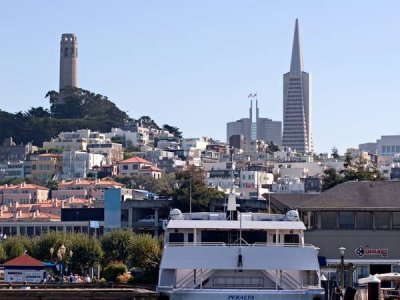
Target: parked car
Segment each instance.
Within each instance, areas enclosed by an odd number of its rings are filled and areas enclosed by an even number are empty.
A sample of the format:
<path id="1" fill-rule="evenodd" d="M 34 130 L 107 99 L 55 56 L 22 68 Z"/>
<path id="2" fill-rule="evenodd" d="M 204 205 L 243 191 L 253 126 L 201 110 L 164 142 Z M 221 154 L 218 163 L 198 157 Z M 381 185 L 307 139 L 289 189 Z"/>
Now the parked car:
<path id="1" fill-rule="evenodd" d="M 143 225 L 150 225 L 150 226 L 155 224 L 155 215 L 149 215 L 145 217 L 145 218 L 137 220 L 138 223 L 143 223 Z M 163 219 L 159 218 L 158 221 L 158 226 L 161 227 L 163 226 Z"/>
<path id="2" fill-rule="evenodd" d="M 149 215 L 144 218 L 143 219 L 139 219 L 138 222 L 149 223 L 154 223 L 155 221 L 155 215 Z"/>

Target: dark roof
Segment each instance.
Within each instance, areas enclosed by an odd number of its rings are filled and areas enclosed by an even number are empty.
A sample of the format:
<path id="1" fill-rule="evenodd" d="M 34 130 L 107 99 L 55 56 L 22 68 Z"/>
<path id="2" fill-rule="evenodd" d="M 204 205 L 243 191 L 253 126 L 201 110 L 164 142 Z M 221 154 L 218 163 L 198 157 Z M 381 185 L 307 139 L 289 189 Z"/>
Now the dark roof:
<path id="1" fill-rule="evenodd" d="M 24 255 L 19 256 L 4 263 L 2 266 L 7 267 L 45 267 L 45 263 L 42 262 L 26 254 L 22 254 Z"/>
<path id="2" fill-rule="evenodd" d="M 298 208 L 301 209 L 347 209 L 351 208 L 360 209 L 370 209 L 374 208 L 383 209 L 400 209 L 400 181 L 365 181 L 361 182 L 355 181 L 349 181 L 336 186 L 320 194 L 301 204 Z"/>
<path id="3" fill-rule="evenodd" d="M 277 208 L 283 213 L 288 209 L 294 209 L 298 208 L 304 203 L 315 197 L 320 194 L 307 194 L 309 193 L 294 194 L 286 193 L 288 194 L 280 193 L 272 193 L 274 194 L 270 194 L 271 200 L 271 201 L 276 208 Z M 267 198 L 268 200 L 268 195 Z"/>

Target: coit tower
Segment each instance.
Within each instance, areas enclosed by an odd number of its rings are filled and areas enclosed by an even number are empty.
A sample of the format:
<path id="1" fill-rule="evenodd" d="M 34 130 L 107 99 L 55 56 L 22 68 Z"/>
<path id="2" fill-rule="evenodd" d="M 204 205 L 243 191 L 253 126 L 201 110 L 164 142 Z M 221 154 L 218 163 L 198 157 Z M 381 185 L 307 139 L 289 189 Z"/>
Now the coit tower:
<path id="1" fill-rule="evenodd" d="M 78 47 L 77 38 L 75 34 L 69 33 L 62 34 L 60 45 L 60 85 L 59 87 L 60 91 L 68 87 L 78 87 Z"/>

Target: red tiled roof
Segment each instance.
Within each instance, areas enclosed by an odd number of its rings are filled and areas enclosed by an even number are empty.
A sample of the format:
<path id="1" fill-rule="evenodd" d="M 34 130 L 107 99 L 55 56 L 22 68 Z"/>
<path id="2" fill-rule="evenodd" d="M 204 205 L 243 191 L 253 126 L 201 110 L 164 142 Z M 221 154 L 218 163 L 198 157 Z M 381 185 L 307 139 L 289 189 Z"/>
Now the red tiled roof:
<path id="1" fill-rule="evenodd" d="M 137 163 L 150 164 L 152 163 L 148 161 L 139 157 L 135 157 L 137 156 L 121 161 L 120 163 Z"/>
<path id="2" fill-rule="evenodd" d="M 145 166 L 141 168 L 141 171 L 150 171 L 157 172 L 161 172 L 161 169 L 157 168 L 158 167 L 149 166 Z"/>
<path id="3" fill-rule="evenodd" d="M 72 185 L 80 186 L 81 185 L 91 185 L 100 186 L 104 185 L 111 186 L 109 185 L 116 186 L 124 186 L 123 184 L 116 182 L 112 180 L 106 180 L 108 179 L 96 181 L 84 179 L 80 179 L 79 181 L 75 181 L 75 180 L 72 181 L 62 182 L 58 184 L 59 188 L 58 190 L 61 190 L 60 187 Z"/>
<path id="4" fill-rule="evenodd" d="M 58 154 L 48 153 L 44 153 L 46 154 L 41 154 L 37 156 L 40 157 L 60 157 L 61 159 L 62 155 Z"/>
<path id="5" fill-rule="evenodd" d="M 45 265 L 44 263 L 26 254 L 24 254 L 22 255 L 17 257 L 4 263 L 3 266 L 7 266 L 10 267 L 14 266 L 23 267 L 44 267 Z"/>
<path id="6" fill-rule="evenodd" d="M 44 190 L 48 190 L 48 188 L 39 185 L 33 184 L 24 183 L 22 187 L 21 184 L 11 185 L 2 185 L 0 186 L 0 190 L 6 189 L 10 190 L 15 189 L 35 189 Z"/>

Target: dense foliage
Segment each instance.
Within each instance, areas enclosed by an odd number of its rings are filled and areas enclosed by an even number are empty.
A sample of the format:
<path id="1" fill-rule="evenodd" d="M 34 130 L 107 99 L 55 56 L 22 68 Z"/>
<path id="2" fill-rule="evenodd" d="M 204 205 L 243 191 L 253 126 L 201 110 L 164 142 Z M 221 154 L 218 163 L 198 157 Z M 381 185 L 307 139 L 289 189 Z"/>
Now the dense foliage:
<path id="1" fill-rule="evenodd" d="M 344 182 L 349 181 L 377 181 L 384 180 L 383 176 L 379 171 L 375 163 L 365 161 L 363 158 L 351 159 L 350 156 L 346 156 L 345 169 L 338 171 L 333 168 L 329 168 L 324 170 L 322 190 L 326 190 Z"/>
<path id="2" fill-rule="evenodd" d="M 122 127 L 129 118 L 127 114 L 116 107 L 117 106 L 106 97 L 86 90 L 76 88 L 72 88 L 62 92 L 61 94 L 55 91 L 51 91 L 46 94 L 46 98 L 50 98 L 51 112 L 42 107 L 32 107 L 26 112 L 20 112 L 13 114 L 0 110 L 0 141 L 7 137 L 13 137 L 17 143 L 23 143 L 32 142 L 36 145 L 42 145 L 43 141 L 47 140 L 58 135 L 61 131 L 71 131 L 86 128 L 103 132 L 109 131 L 113 127 Z"/>
<path id="3" fill-rule="evenodd" d="M 204 183 L 204 179 L 205 175 L 203 170 L 192 166 L 186 170 L 176 173 L 176 188 L 173 193 L 173 200 L 172 207 L 178 208 L 185 212 L 189 211 L 190 205 L 190 197 L 192 200 L 192 211 L 209 211 L 209 203 L 211 199 L 216 198 L 221 198 L 225 197 L 224 193 L 219 191 L 214 188 L 210 188 Z"/>
<path id="4" fill-rule="evenodd" d="M 147 282 L 155 282 L 158 271 L 162 250 L 160 241 L 148 235 L 136 234 L 128 230 L 120 229 L 105 234 L 103 238 L 99 240 L 86 234 L 50 232 L 37 237 L 15 236 L 9 237 L 4 241 L 0 242 L 0 263 L 9 260 L 25 253 L 42 261 L 51 262 L 57 261 L 57 251 L 63 244 L 66 248 L 66 252 L 64 258 L 65 263 L 71 268 L 72 272 L 82 274 L 88 273 L 89 269 L 99 264 L 106 266 L 117 265 L 117 267 L 113 266 L 109 271 L 112 272 L 110 279 L 115 280 L 118 275 L 123 274 L 126 270 L 125 264 L 131 267 L 143 270 Z M 120 273 L 121 269 L 118 265 L 122 265 L 124 272 Z M 52 247 L 53 253 L 49 252 Z M 119 271 L 114 272 L 114 269 L 118 269 Z"/>

